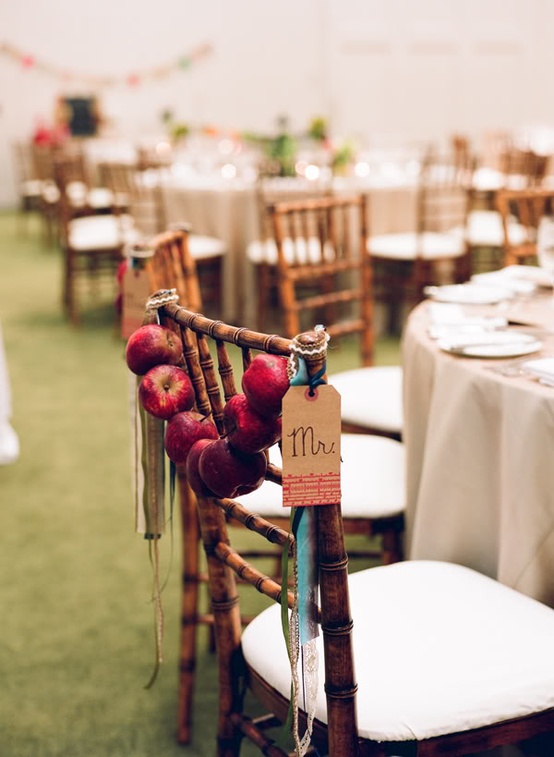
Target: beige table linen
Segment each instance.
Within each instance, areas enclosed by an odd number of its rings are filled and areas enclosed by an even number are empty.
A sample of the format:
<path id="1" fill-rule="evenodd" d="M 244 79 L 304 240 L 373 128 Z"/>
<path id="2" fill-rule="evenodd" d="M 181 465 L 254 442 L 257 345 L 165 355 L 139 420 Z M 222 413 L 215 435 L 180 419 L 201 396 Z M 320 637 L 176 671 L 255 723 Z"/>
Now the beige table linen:
<path id="1" fill-rule="evenodd" d="M 542 385 L 528 377 L 505 377 L 491 370 L 491 366 L 511 361 L 485 360 L 453 356 L 441 351 L 427 335 L 428 307 L 425 302 L 410 315 L 403 338 L 404 395 L 405 403 L 405 440 L 407 447 L 407 508 L 408 556 L 413 559 L 439 559 L 466 565 L 497 579 L 503 583 L 554 607 L 554 388 Z M 554 354 L 554 336 L 545 334 L 543 351 L 528 358 Z M 544 308 L 552 308 L 552 302 L 543 299 Z"/>

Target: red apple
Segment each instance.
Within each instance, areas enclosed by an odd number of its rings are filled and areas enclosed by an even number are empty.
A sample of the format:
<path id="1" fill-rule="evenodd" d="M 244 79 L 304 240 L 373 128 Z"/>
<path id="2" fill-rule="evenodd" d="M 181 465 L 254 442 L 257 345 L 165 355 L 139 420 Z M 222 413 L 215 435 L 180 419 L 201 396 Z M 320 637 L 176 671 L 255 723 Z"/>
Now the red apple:
<path id="1" fill-rule="evenodd" d="M 166 327 L 156 324 L 148 324 L 141 327 L 131 334 L 127 342 L 125 355 L 127 364 L 130 370 L 137 375 L 144 375 L 151 368 L 157 365 L 164 364 L 178 365 L 182 361 L 183 355 L 182 343 L 177 335 Z"/>
<path id="2" fill-rule="evenodd" d="M 234 449 L 227 439 L 223 438 L 216 441 L 204 448 L 200 454 L 198 467 L 201 478 L 206 486 L 218 497 L 236 497 L 253 491 L 261 486 L 264 480 L 267 467 L 266 455 L 262 451 L 252 455 L 245 455 Z"/>
<path id="3" fill-rule="evenodd" d="M 190 410 L 194 406 L 195 397 L 194 390 L 189 376 L 181 369 L 174 365 L 157 365 L 150 369 L 143 377 L 139 385 L 138 392 L 140 401 L 145 410 L 156 417 L 168 420 L 177 413 Z"/>
<path id="4" fill-rule="evenodd" d="M 245 394 L 237 394 L 230 398 L 225 406 L 223 415 L 228 442 L 236 449 L 247 454 L 253 454 L 261 451 L 273 445 L 281 438 L 282 425 L 280 416 L 265 417 L 253 409 Z"/>
<path id="5" fill-rule="evenodd" d="M 253 409 L 267 417 L 281 415 L 282 400 L 289 387 L 289 379 L 287 373 L 287 361 L 286 357 L 261 353 L 255 357 L 243 375 L 242 380 L 242 388 Z"/>
<path id="6" fill-rule="evenodd" d="M 215 443 L 214 439 L 203 438 L 195 442 L 190 449 L 186 459 L 185 469 L 188 482 L 192 489 L 198 496 L 205 497 L 214 496 L 214 494 L 205 484 L 199 472 L 199 462 L 200 456 L 204 449 L 211 444 Z"/>
<path id="7" fill-rule="evenodd" d="M 219 436 L 216 426 L 211 420 L 194 411 L 185 411 L 176 414 L 170 419 L 166 427 L 164 442 L 167 455 L 174 463 L 179 464 L 185 463 L 188 454 L 193 444 L 201 439 L 208 439 L 217 440 Z"/>

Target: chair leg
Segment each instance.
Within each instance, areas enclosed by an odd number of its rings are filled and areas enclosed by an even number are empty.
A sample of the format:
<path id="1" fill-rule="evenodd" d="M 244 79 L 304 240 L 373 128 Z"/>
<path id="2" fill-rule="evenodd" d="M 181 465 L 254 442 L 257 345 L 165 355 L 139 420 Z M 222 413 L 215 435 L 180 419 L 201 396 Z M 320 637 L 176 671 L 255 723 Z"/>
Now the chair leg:
<path id="1" fill-rule="evenodd" d="M 62 296 L 63 300 L 62 305 L 71 324 L 78 327 L 80 321 L 76 300 L 75 263 L 74 256 L 70 251 L 64 250 L 64 267 L 63 292 Z"/>
<path id="2" fill-rule="evenodd" d="M 179 743 L 186 744 L 191 741 L 192 714 L 196 660 L 199 589 L 198 585 L 200 538 L 196 500 L 181 471 L 179 471 L 179 484 L 181 504 L 182 534 L 183 583 L 181 617 L 180 654 L 178 707 L 178 725 L 177 738 Z"/>
<path id="3" fill-rule="evenodd" d="M 403 524 L 402 519 L 394 519 L 384 527 L 382 531 L 382 563 L 385 565 L 401 561 L 404 559 L 403 535 Z"/>

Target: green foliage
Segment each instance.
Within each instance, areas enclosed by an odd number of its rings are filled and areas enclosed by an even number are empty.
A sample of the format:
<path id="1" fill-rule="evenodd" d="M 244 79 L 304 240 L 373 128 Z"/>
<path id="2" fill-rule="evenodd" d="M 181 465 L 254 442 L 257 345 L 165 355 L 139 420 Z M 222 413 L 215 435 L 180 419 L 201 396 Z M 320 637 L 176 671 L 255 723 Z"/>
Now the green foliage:
<path id="1" fill-rule="evenodd" d="M 323 141 L 329 137 L 327 120 L 322 117 L 314 117 L 311 121 L 309 125 L 308 132 L 308 136 L 312 139 L 319 141 Z"/>

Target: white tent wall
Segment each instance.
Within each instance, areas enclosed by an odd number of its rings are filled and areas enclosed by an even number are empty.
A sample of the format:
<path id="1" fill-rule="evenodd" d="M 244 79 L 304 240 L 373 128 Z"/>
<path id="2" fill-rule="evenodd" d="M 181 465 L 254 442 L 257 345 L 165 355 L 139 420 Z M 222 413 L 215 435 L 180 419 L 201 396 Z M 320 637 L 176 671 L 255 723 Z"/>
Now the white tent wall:
<path id="1" fill-rule="evenodd" d="M 289 115 L 291 127 L 301 131 L 316 114 L 327 117 L 335 134 L 391 144 L 399 141 L 440 139 L 457 130 L 477 138 L 487 129 L 516 129 L 531 125 L 554 126 L 554 101 L 549 92 L 554 63 L 554 46 L 551 41 L 554 13 L 553 0 L 463 0 L 205 0 L 194 2 L 190 0 L 95 0 L 94 4 L 75 0 L 4 0 L 0 5 L 0 41 L 32 57 L 37 65 L 27 67 L 6 55 L 0 55 L 0 206 L 7 207 L 15 203 L 11 146 L 15 140 L 29 138 L 38 119 L 52 120 L 56 97 L 97 93 L 109 135 L 131 139 L 162 134 L 161 112 L 167 108 L 190 125 L 212 124 L 219 128 L 271 132 L 280 113 Z M 176 66 L 171 74 L 129 86 L 127 76 L 178 61 L 203 43 L 211 44 L 213 52 L 182 71 Z M 95 91 L 79 80 L 79 74 L 116 79 L 120 83 Z M 42 72 L 39 62 L 69 72 L 67 78 Z"/>

